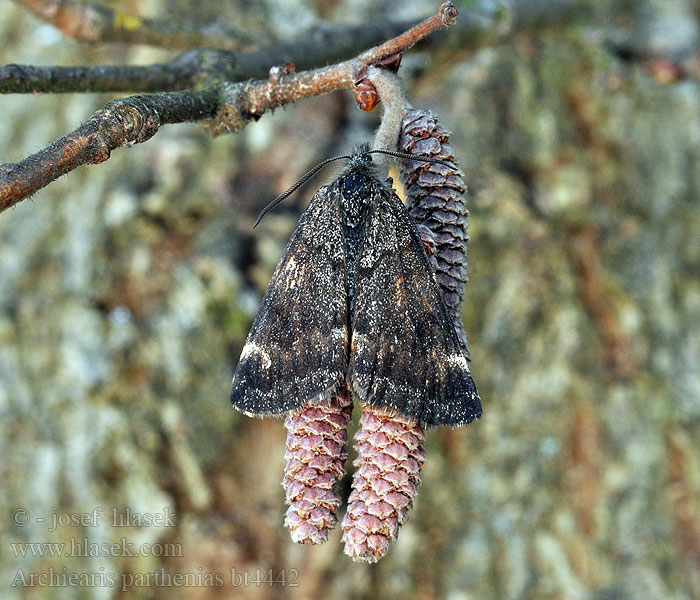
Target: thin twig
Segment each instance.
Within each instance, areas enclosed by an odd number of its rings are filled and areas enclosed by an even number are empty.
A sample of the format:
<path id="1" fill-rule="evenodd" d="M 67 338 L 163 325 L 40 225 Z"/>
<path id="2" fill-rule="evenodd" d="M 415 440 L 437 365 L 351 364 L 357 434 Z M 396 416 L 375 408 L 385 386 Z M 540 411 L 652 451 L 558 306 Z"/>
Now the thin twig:
<path id="1" fill-rule="evenodd" d="M 133 14 L 113 10 L 98 3 L 78 2 L 74 0 L 15 0 L 16 3 L 25 7 L 39 18 L 53 25 L 68 37 L 84 42 L 120 42 L 130 44 L 145 44 L 167 48 L 183 50 L 204 47 L 211 47 L 232 50 L 238 50 L 250 48 L 256 45 L 247 34 L 227 26 L 218 25 L 214 27 L 194 27 L 160 19 L 146 19 Z"/>
<path id="2" fill-rule="evenodd" d="M 326 67 L 289 75 L 278 79 L 240 84 L 229 84 L 219 111 L 209 130 L 213 134 L 238 130 L 245 126 L 250 119 L 257 119 L 269 110 L 300 99 L 351 87 L 358 73 L 362 68 L 404 51 L 442 27 L 449 26 L 456 21 L 457 12 L 452 2 L 446 2 L 441 5 L 439 13 L 416 25 L 404 33 L 352 59 Z"/>
<path id="3" fill-rule="evenodd" d="M 208 92 L 185 91 L 132 97 L 114 101 L 93 115 L 85 125 L 33 155 L 19 162 L 0 166 L 0 211 L 10 207 L 62 175 L 84 164 L 95 164 L 107 160 L 114 148 L 146 141 L 155 134 L 161 124 L 209 119 L 211 133 L 238 130 L 270 109 L 304 98 L 351 86 L 357 72 L 363 66 L 404 50 L 437 29 L 454 22 L 456 11 L 449 1 L 441 5 L 440 14 L 430 18 L 399 36 L 361 54 L 354 59 L 320 69 L 249 83 L 233 83 L 229 81 L 209 85 Z"/>

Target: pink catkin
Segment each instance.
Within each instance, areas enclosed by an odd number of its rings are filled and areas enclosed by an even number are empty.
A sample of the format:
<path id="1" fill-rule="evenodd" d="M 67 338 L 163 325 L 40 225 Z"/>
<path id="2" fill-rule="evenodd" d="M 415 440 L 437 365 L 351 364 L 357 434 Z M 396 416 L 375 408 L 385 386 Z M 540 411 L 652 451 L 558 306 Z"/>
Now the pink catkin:
<path id="1" fill-rule="evenodd" d="M 400 415 L 365 404 L 354 443 L 358 455 L 353 464 L 356 468 L 346 514 L 343 521 L 345 553 L 357 561 L 376 562 L 386 553 L 391 543 L 396 540 L 399 528 L 406 520 L 420 481 L 420 470 L 425 460 L 423 445 L 424 437 L 423 430 L 415 422 Z"/>
<path id="2" fill-rule="evenodd" d="M 309 406 L 286 418 L 285 425 L 288 431 L 285 453 L 286 466 L 282 484 L 286 493 L 288 507 L 284 524 L 289 528 L 292 539 L 298 543 L 320 544 L 327 540 L 329 530 L 337 523 L 335 512 L 342 501 L 335 490 L 336 483 L 345 473 L 347 429 L 352 410 L 352 401 L 349 393 L 345 391 L 325 402 Z"/>

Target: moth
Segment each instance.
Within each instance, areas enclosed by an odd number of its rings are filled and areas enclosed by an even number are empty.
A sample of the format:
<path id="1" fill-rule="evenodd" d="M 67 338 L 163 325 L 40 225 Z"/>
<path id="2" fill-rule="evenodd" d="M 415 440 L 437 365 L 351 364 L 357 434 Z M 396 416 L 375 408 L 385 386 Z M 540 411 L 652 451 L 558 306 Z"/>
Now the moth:
<path id="1" fill-rule="evenodd" d="M 426 426 L 467 424 L 481 416 L 481 403 L 470 370 L 414 222 L 388 181 L 383 181 L 373 163 L 369 146 L 361 146 L 352 153 L 346 166 L 331 183 L 319 189 L 304 212 L 278 264 L 241 353 L 232 383 L 231 403 L 248 416 L 280 415 L 329 398 L 346 385 L 361 401 L 398 412 Z M 288 192 L 266 208 L 261 215 L 304 182 L 331 158 L 317 167 Z M 410 157 L 428 162 L 430 158 Z"/>

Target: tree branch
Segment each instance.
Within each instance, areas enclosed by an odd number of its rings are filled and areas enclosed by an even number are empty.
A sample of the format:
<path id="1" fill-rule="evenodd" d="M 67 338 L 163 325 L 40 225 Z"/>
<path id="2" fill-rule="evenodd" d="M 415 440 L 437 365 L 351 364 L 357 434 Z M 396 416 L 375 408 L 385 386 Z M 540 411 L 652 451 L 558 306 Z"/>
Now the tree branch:
<path id="1" fill-rule="evenodd" d="M 113 101 L 90 117 L 86 123 L 68 135 L 58 140 L 45 149 L 19 162 L 0 165 L 0 211 L 4 210 L 66 173 L 84 164 L 96 164 L 106 161 L 114 148 L 143 142 L 153 136 L 163 124 L 196 121 L 213 116 L 218 102 L 216 94 L 190 91 L 141 96 L 134 96 Z"/>
<path id="2" fill-rule="evenodd" d="M 250 53 L 239 53 L 211 48 L 186 51 L 169 64 L 140 66 L 86 67 L 34 67 L 11 65 L 0 68 L 0 92 L 61 91 L 167 91 L 150 96 L 135 96 L 114 101 L 96 113 L 81 127 L 42 150 L 19 162 L 0 165 L 0 212 L 14 205 L 62 175 L 84 164 L 95 164 L 107 160 L 114 148 L 147 141 L 162 124 L 206 120 L 211 134 L 239 130 L 269 110 L 300 99 L 350 87 L 362 68 L 404 51 L 442 27 L 454 23 L 456 11 L 449 1 L 441 6 L 440 13 L 355 58 L 322 68 L 242 83 L 242 79 L 266 75 L 270 66 L 295 59 L 297 68 L 328 60 L 360 42 L 349 34 L 356 31 L 361 39 L 372 39 L 403 24 L 381 23 L 349 27 L 318 29 L 315 36 L 302 41 Z M 574 16 L 586 3 L 579 0 L 515 0 L 508 11 L 473 11 L 468 13 L 451 45 L 473 47 L 521 28 L 546 25 Z"/>
<path id="3" fill-rule="evenodd" d="M 182 50 L 205 47 L 211 47 L 232 50 L 248 48 L 256 45 L 248 35 L 231 27 L 219 25 L 215 27 L 197 28 L 164 20 L 142 18 L 135 15 L 113 10 L 100 4 L 80 2 L 73 0 L 14 0 L 39 18 L 53 25 L 68 37 L 83 42 L 118 42 L 130 44 L 145 44 L 167 48 Z"/>
<path id="4" fill-rule="evenodd" d="M 14 93 L 117 92 L 160 92 L 191 88 L 200 80 L 210 77 L 234 81 L 267 76 L 270 66 L 292 62 L 299 70 L 311 68 L 319 64 L 335 62 L 347 58 L 358 47 L 372 46 L 384 40 L 401 34 L 413 26 L 416 22 L 387 22 L 347 26 L 325 26 L 314 29 L 302 41 L 276 45 L 259 51 L 244 53 L 206 48 L 184 52 L 169 63 L 138 66 L 121 65 L 113 66 L 79 66 L 75 67 L 18 65 L 12 64 L 0 67 L 0 93 Z"/>
<path id="5" fill-rule="evenodd" d="M 353 59 L 330 66 L 260 82 L 241 83 L 226 86 L 222 104 L 209 131 L 214 135 L 228 131 L 236 131 L 245 126 L 250 119 L 258 119 L 266 111 L 300 99 L 351 87 L 358 73 L 362 68 L 404 51 L 442 27 L 451 26 L 457 18 L 457 10 L 451 2 L 446 2 L 441 5 L 439 13 L 420 23 L 404 33 L 378 46 L 367 51 Z"/>
<path id="6" fill-rule="evenodd" d="M 270 66 L 292 62 L 298 71 L 347 59 L 359 47 L 368 47 L 399 35 L 417 24 L 413 21 L 392 22 L 388 21 L 339 26 L 325 23 L 305 32 L 302 41 L 275 44 L 267 48 L 251 52 L 236 52 L 211 48 L 201 48 L 184 52 L 169 63 L 138 66 L 81 66 L 77 67 L 8 65 L 0 68 L 0 93 L 125 92 L 145 93 L 189 89 L 199 81 L 210 77 L 232 81 L 266 77 Z M 441 35 L 427 37 L 423 43 L 470 49 L 506 36 L 515 30 L 564 22 L 585 11 L 588 4 L 582 0 L 515 0 L 506 7 L 500 4 L 487 3 L 464 13 L 447 38 Z"/>
<path id="7" fill-rule="evenodd" d="M 19 162 L 0 166 L 0 211 L 7 209 L 57 178 L 83 164 L 94 164 L 106 161 L 114 148 L 146 141 L 156 133 L 161 124 L 209 119 L 212 133 L 238 130 L 270 109 L 303 98 L 351 86 L 357 71 L 363 66 L 405 50 L 440 27 L 453 24 L 457 11 L 449 1 L 440 6 L 440 12 L 397 37 L 363 53 L 354 59 L 320 69 L 247 83 L 234 83 L 227 81 L 209 86 L 206 91 L 184 91 L 131 97 L 113 101 L 96 113 L 81 127 L 42 150 Z"/>
<path id="8" fill-rule="evenodd" d="M 143 66 L 123 65 L 109 66 L 76 66 L 72 67 L 19 65 L 11 64 L 0 67 L 0 93 L 38 93 L 95 92 L 154 92 L 183 89 L 193 86 L 198 69 L 196 63 L 180 63 L 175 61 L 172 63 L 147 65 Z"/>

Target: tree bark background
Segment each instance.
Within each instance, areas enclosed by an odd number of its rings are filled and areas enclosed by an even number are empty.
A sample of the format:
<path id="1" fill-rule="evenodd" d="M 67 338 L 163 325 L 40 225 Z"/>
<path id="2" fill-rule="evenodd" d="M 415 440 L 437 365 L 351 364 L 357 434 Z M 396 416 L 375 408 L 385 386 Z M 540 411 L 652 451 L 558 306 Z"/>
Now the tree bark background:
<path id="1" fill-rule="evenodd" d="M 3 598 L 376 598 L 672 600 L 700 598 L 700 90 L 697 80 L 664 81 L 647 61 L 618 59 L 603 43 L 611 30 L 626 35 L 640 53 L 697 54 L 697 4 L 689 0 L 592 3 L 593 21 L 514 35 L 470 53 L 449 44 L 406 54 L 401 72 L 413 105 L 434 110 L 449 129 L 470 189 L 470 278 L 463 308 L 474 374 L 484 405 L 483 419 L 464 429 L 429 431 L 422 488 L 397 543 L 377 566 L 355 564 L 342 554 L 339 526 L 322 547 L 295 546 L 283 526 L 283 426 L 281 420 L 252 420 L 235 412 L 227 401 L 233 369 L 261 296 L 309 193 L 330 177 L 327 172 L 251 230 L 257 212 L 312 165 L 370 138 L 378 115 L 358 112 L 350 93 L 314 98 L 265 116 L 239 134 L 210 138 L 198 126 L 168 126 L 148 143 L 115 152 L 110 161 L 65 176 L 0 217 L 0 572 Z M 288 37 L 322 15 L 335 21 L 430 14 L 434 3 L 317 2 L 265 2 L 261 6 L 181 2 L 126 3 L 127 9 L 208 19 L 222 12 L 230 21 Z M 58 64 L 149 63 L 172 56 L 154 49 L 79 46 L 6 0 L 0 0 L 0 63 Z M 0 162 L 16 161 L 72 129 L 109 99 L 109 95 L 0 96 Z M 16 543 L 118 544 L 121 539 L 177 556 L 128 556 L 112 550 L 93 556 L 21 557 Z M 113 575 L 113 586 L 22 587 L 22 577 L 50 572 Z M 112 527 L 112 507 L 122 514 L 127 507 L 135 514 L 175 512 L 177 526 Z M 232 585 L 236 574 L 264 577 L 270 568 L 298 586 Z M 199 584 L 153 586 L 144 574 L 165 572 L 200 577 Z M 90 522 L 51 526 L 53 514 L 92 515 L 98 506 L 104 511 Z M 224 586 L 206 585 L 206 575 L 221 574 Z M 18 525 L 17 508 L 26 509 L 30 522 Z"/>

